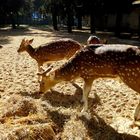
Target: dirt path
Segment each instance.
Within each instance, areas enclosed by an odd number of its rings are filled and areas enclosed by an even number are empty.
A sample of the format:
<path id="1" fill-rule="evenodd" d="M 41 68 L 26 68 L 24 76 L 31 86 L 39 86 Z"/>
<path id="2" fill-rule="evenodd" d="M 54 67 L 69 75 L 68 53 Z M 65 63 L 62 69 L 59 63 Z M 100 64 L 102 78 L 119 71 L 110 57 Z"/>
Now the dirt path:
<path id="1" fill-rule="evenodd" d="M 138 93 L 136 93 L 119 81 L 112 79 L 99 79 L 94 81 L 92 89 L 90 93 L 89 99 L 90 113 L 81 116 L 80 112 L 82 108 L 81 100 L 82 94 L 83 81 L 79 79 L 75 82 L 78 86 L 63 82 L 55 86 L 53 90 L 41 95 L 38 93 L 39 87 L 36 74 L 37 68 L 37 64 L 26 52 L 18 55 L 17 50 L 21 41 L 24 37 L 31 39 L 34 38 L 33 46 L 37 46 L 44 43 L 57 39 L 67 37 L 73 38 L 82 43 L 85 43 L 90 33 L 77 33 L 69 34 L 65 32 L 54 32 L 50 29 L 25 28 L 21 30 L 13 30 L 7 29 L 0 30 L 0 45 L 4 46 L 0 50 L 0 139 L 5 140 L 25 139 L 38 140 L 52 140 L 54 139 L 71 140 L 133 140 L 140 139 L 140 129 L 137 127 L 131 128 L 130 125 L 132 124 L 134 111 L 138 103 Z M 124 40 L 118 40 L 115 38 L 107 35 L 106 37 L 112 43 L 140 44 L 136 41 Z M 99 100 L 95 100 L 94 93 L 98 94 Z M 56 64 L 61 65 L 63 61 Z M 99 34 L 102 39 L 104 36 Z"/>

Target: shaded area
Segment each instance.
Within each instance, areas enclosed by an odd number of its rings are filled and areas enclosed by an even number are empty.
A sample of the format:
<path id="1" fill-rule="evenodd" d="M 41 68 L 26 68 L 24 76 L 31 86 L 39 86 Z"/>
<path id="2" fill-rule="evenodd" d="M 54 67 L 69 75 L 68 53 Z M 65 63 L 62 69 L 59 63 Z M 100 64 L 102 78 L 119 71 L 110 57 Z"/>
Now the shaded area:
<path id="1" fill-rule="evenodd" d="M 98 115 L 93 112 L 92 115 L 93 116 L 90 120 L 88 119 L 84 116 L 83 116 L 79 118 L 83 121 L 86 128 L 88 132 L 88 134 L 91 139 L 98 140 L 113 140 L 111 139 L 116 140 L 140 140 L 140 138 L 136 136 L 124 133 L 119 133 L 113 128 L 105 122 L 103 118 L 99 117 Z"/>
<path id="2" fill-rule="evenodd" d="M 9 36 L 9 38 L 5 36 L 0 36 L 0 44 L 1 46 L 7 44 L 9 44 L 11 40 Z M 3 33 L 2 32 L 2 34 L 3 34 Z"/>
<path id="3" fill-rule="evenodd" d="M 56 130 L 57 132 L 58 133 L 63 131 L 63 127 L 65 123 L 69 118 L 70 120 L 70 116 L 69 115 L 65 115 L 61 113 L 57 112 L 59 111 L 47 110 L 48 115 L 54 124 L 56 124 L 56 125 L 58 129 Z"/>
<path id="4" fill-rule="evenodd" d="M 45 101 L 45 100 L 49 101 L 49 102 L 53 107 L 57 107 L 61 106 L 66 108 L 75 107 L 79 105 L 80 103 L 81 105 L 81 110 L 83 106 L 82 102 L 81 104 L 82 95 L 81 90 L 79 93 L 79 89 L 73 94 L 75 95 L 67 95 L 63 93 L 61 93 L 57 91 L 52 90 L 51 92 L 48 92 L 42 96 L 42 100 Z M 95 98 L 89 98 L 91 97 L 88 98 L 89 106 L 93 106 L 94 104 L 94 106 L 100 103 L 99 100 L 98 100 Z"/>
<path id="5" fill-rule="evenodd" d="M 9 27 L 1 28 L 0 29 L 0 45 L 3 45 L 10 44 L 13 39 L 10 37 L 14 36 L 25 35 L 29 32 L 29 28 L 25 26 L 26 27 L 22 26 L 24 27 L 20 27 L 16 29 L 12 29 L 12 28 L 8 26 Z"/>
<path id="6" fill-rule="evenodd" d="M 88 38 L 90 35 L 89 31 L 87 29 L 79 30 L 73 30 L 73 33 L 67 33 L 67 31 L 68 30 L 64 29 L 60 31 L 54 31 L 51 26 L 30 26 L 32 27 L 26 26 L 21 26 L 17 29 L 12 29 L 8 27 L 6 28 L 1 28 L 0 31 L 1 36 L 0 37 L 0 44 L 3 45 L 10 43 L 11 39 L 12 41 L 11 37 L 18 36 L 32 36 L 37 37 L 37 36 L 41 37 L 45 37 L 47 40 L 49 37 L 58 38 L 71 38 L 78 41 L 79 42 L 85 45 Z M 133 36 L 130 38 L 124 40 L 119 38 L 115 37 L 113 32 L 105 32 L 97 31 L 96 34 L 92 34 L 95 35 L 96 35 L 102 39 L 106 39 L 108 42 L 108 44 L 127 44 L 137 45 L 140 46 L 139 38 L 137 36 Z"/>
<path id="7" fill-rule="evenodd" d="M 45 36 L 47 35 L 43 34 L 40 36 L 47 37 L 55 37 L 68 38 L 72 38 L 80 42 L 81 43 L 86 44 L 86 42 L 89 36 L 91 35 L 89 30 L 88 28 L 84 28 L 81 30 L 75 29 L 74 28 L 72 33 L 67 33 L 67 29 L 66 28 L 62 28 L 61 31 L 54 31 L 52 27 L 50 26 L 44 27 L 46 26 L 37 26 L 33 27 L 33 25 L 31 28 L 44 31 L 48 31 L 52 33 L 52 34 Z M 104 31 L 95 31 L 97 32 L 92 35 L 96 35 L 102 39 L 106 39 L 108 40 L 108 44 L 125 44 L 123 43 L 127 44 L 136 45 L 140 46 L 139 37 L 140 36 L 133 34 L 135 35 L 131 35 L 129 34 L 124 32 L 123 34 L 122 32 L 120 38 L 115 37 L 114 32 Z"/>
<path id="8" fill-rule="evenodd" d="M 21 92 L 17 93 L 14 93 L 15 94 L 16 94 L 27 97 L 32 97 L 34 99 L 38 99 L 42 97 L 42 94 L 39 92 L 29 92 L 31 93 L 27 92 Z M 12 93 L 12 94 L 13 94 L 13 93 Z"/>

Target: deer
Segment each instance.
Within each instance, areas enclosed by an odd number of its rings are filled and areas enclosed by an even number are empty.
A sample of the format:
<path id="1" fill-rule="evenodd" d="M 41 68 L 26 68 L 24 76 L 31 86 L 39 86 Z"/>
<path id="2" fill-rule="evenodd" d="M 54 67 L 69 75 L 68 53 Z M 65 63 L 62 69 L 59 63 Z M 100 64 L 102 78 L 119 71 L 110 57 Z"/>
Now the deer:
<path id="1" fill-rule="evenodd" d="M 91 35 L 91 37 L 90 35 L 88 39 L 87 40 L 87 45 L 92 44 L 107 44 L 107 40 L 105 39 L 101 40 L 99 37 Z"/>
<path id="2" fill-rule="evenodd" d="M 91 44 L 93 45 L 88 45 L 84 48 L 78 52 L 67 62 L 63 65 L 57 69 L 52 71 L 49 73 L 46 72 L 38 73 L 38 75 L 42 75 L 42 79 L 40 82 L 40 92 L 44 92 L 43 93 L 47 91 L 57 84 L 63 81 L 70 81 L 74 80 L 78 78 L 82 78 L 84 82 L 82 99 L 84 103 L 83 107 L 82 112 L 86 112 L 88 109 L 88 96 L 92 86 L 93 81 L 99 78 L 119 78 L 123 82 L 129 87 L 135 91 L 139 93 L 140 93 L 140 79 L 139 81 L 140 73 L 140 48 L 136 46 L 119 44 Z M 138 113 L 139 115 L 140 113 L 140 103 L 139 103 L 136 109 L 135 116 L 135 120 L 139 119 Z"/>
<path id="3" fill-rule="evenodd" d="M 50 63 L 54 61 L 57 61 L 65 59 L 67 60 L 74 55 L 76 51 L 80 50 L 82 47 L 82 45 L 78 42 L 72 39 L 68 38 L 61 39 L 53 41 L 50 42 L 39 46 L 35 48 L 30 45 L 33 43 L 33 39 L 29 40 L 24 38 L 25 39 L 22 39 L 20 46 L 17 51 L 19 53 L 26 51 L 31 57 L 37 61 L 38 65 L 38 72 L 42 71 L 43 67 L 43 64 L 46 63 L 51 67 L 51 69 L 49 68 L 47 69 L 51 70 L 53 66 L 50 66 Z"/>

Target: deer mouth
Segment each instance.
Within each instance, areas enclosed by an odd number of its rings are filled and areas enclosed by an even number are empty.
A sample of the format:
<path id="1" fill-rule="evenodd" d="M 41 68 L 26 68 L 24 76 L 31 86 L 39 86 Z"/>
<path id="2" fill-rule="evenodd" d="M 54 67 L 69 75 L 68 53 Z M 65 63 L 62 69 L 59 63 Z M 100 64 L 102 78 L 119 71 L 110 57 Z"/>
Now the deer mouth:
<path id="1" fill-rule="evenodd" d="M 21 53 L 21 50 L 19 49 L 16 51 L 19 53 Z"/>

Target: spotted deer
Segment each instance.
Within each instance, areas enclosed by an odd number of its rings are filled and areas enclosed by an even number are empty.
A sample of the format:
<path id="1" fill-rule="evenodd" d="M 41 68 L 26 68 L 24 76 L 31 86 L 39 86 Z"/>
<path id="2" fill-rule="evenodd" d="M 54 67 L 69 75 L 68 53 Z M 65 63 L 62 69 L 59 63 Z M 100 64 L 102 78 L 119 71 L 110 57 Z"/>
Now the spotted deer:
<path id="1" fill-rule="evenodd" d="M 40 83 L 40 92 L 45 92 L 61 81 L 70 81 L 81 77 L 84 80 L 83 95 L 84 106 L 82 111 L 87 111 L 88 107 L 88 95 L 91 89 L 92 84 L 95 79 L 100 78 L 108 77 L 113 78 L 119 77 L 126 85 L 135 91 L 140 93 L 140 79 L 139 81 L 140 75 L 140 49 L 136 46 L 126 45 L 116 44 L 108 45 L 97 44 L 95 45 L 89 45 L 84 48 L 80 51 L 75 54 L 69 61 L 59 68 L 53 71 L 48 74 L 47 72 L 37 73 L 42 76 L 42 80 Z M 140 103 L 135 110 L 139 110 L 135 113 L 135 119 L 137 119 L 137 115 L 140 110 Z"/>
<path id="2" fill-rule="evenodd" d="M 64 59 L 68 59 L 74 55 L 76 51 L 80 50 L 82 47 L 82 45 L 78 42 L 72 39 L 64 38 L 66 39 L 61 39 L 53 41 L 50 42 L 39 46 L 40 47 L 34 48 L 31 45 L 34 39 L 28 40 L 23 39 L 21 42 L 19 49 L 17 51 L 18 53 L 22 52 L 27 51 L 30 56 L 37 61 L 38 65 L 38 71 L 40 72 L 42 69 L 42 67 L 45 62 L 49 64 L 50 62 L 54 61 L 58 61 Z"/>
<path id="3" fill-rule="evenodd" d="M 107 40 L 106 39 L 102 40 L 98 37 L 96 36 L 91 35 L 87 40 L 87 45 L 92 44 L 107 44 Z"/>

